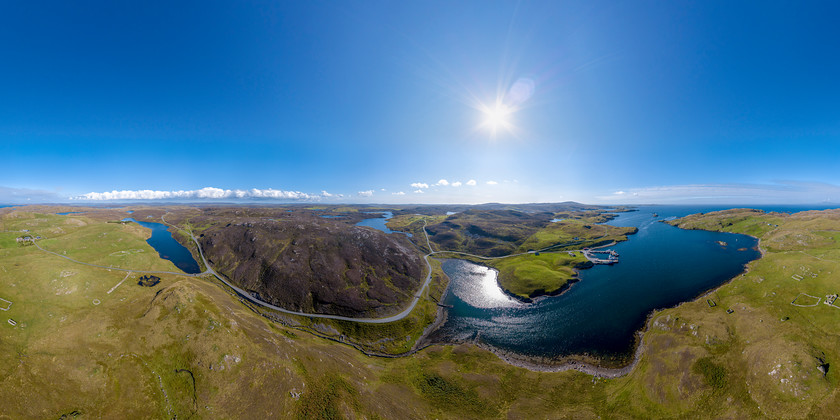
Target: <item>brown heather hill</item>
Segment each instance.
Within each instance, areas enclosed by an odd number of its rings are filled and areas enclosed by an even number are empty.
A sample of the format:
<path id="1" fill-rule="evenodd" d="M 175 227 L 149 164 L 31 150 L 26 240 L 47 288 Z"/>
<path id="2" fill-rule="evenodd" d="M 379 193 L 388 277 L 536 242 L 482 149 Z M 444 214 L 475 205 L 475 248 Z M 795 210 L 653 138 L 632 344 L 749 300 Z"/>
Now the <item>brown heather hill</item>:
<path id="1" fill-rule="evenodd" d="M 513 253 L 523 241 L 548 224 L 553 215 L 552 213 L 529 213 L 513 210 L 480 210 L 470 209 L 447 217 L 442 222 L 427 226 L 431 241 L 439 245 L 440 249 L 467 252 L 485 256 L 501 256 Z"/>
<path id="2" fill-rule="evenodd" d="M 613 232 L 618 235 L 635 234 L 636 228 L 617 228 L 605 225 L 593 228 L 593 225 L 606 222 L 615 217 L 602 209 L 588 210 L 567 210 L 562 204 L 555 207 L 560 213 L 531 210 L 543 208 L 545 206 L 523 205 L 522 210 L 508 209 L 470 209 L 448 216 L 436 223 L 429 224 L 426 228 L 433 243 L 437 244 L 440 250 L 459 251 L 489 257 L 498 257 L 565 242 L 570 242 L 575 237 L 590 239 L 604 236 L 606 243 L 619 238 L 606 238 L 604 232 Z M 555 218 L 559 218 L 582 222 L 572 224 L 568 222 L 561 225 L 550 222 Z"/>
<path id="3" fill-rule="evenodd" d="M 236 218 L 232 223 L 211 223 L 198 238 L 209 262 L 215 269 L 243 288 L 254 292 L 263 300 L 290 310 L 351 316 L 376 317 L 398 313 L 408 302 L 422 282 L 425 271 L 425 265 L 419 250 L 403 234 L 386 234 L 371 228 L 359 227 L 345 221 L 321 218 L 316 215 L 296 211 L 282 215 L 280 219 Z M 204 225 L 215 217 L 199 217 Z M 227 221 L 231 218 L 218 218 Z"/>

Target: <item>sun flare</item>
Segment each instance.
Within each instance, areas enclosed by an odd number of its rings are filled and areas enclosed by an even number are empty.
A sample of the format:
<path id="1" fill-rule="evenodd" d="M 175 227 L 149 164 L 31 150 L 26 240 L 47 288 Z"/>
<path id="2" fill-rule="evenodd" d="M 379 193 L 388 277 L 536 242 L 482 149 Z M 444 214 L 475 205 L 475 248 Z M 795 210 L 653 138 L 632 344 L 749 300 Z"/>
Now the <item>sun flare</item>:
<path id="1" fill-rule="evenodd" d="M 511 126 L 510 117 L 512 110 L 504 104 L 496 103 L 495 106 L 489 107 L 485 106 L 482 110 L 484 114 L 484 120 L 482 125 L 494 133 L 495 133 L 500 129 L 510 129 Z"/>

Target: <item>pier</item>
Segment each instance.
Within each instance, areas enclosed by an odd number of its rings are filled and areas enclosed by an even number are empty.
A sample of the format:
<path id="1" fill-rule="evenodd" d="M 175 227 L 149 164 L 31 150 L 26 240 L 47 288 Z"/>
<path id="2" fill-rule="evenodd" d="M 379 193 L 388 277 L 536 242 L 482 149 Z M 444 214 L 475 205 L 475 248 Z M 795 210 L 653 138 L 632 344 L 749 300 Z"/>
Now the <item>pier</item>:
<path id="1" fill-rule="evenodd" d="M 585 257 L 591 262 L 595 264 L 605 264 L 609 265 L 614 264 L 619 262 L 618 258 L 618 254 L 616 251 L 607 249 L 593 249 L 585 248 L 582 252 Z"/>

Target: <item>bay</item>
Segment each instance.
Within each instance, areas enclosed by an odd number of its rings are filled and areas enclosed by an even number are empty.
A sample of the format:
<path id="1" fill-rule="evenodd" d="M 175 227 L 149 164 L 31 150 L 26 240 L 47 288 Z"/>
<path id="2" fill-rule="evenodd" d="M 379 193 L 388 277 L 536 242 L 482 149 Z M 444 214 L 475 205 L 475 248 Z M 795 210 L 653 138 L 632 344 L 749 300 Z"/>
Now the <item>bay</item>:
<path id="1" fill-rule="evenodd" d="M 582 354 L 619 364 L 627 361 L 633 353 L 636 334 L 643 326 L 648 315 L 655 309 L 670 307 L 695 298 L 743 272 L 746 264 L 760 256 L 757 239 L 744 235 L 681 229 L 662 223 L 662 219 L 728 208 L 733 206 L 643 206 L 636 211 L 621 213 L 608 224 L 620 226 L 635 226 L 640 230 L 628 240 L 610 247 L 620 254 L 620 263 L 613 265 L 600 265 L 580 272 L 580 280 L 559 296 L 541 298 L 532 303 L 523 303 L 504 294 L 496 282 L 496 271 L 463 260 L 445 260 L 442 267 L 450 278 L 450 285 L 442 301 L 449 306 L 447 320 L 432 336 L 435 341 L 454 342 L 477 340 L 502 350 L 530 357 L 561 359 L 566 356 Z M 808 207 L 767 207 L 768 211 L 801 211 Z"/>

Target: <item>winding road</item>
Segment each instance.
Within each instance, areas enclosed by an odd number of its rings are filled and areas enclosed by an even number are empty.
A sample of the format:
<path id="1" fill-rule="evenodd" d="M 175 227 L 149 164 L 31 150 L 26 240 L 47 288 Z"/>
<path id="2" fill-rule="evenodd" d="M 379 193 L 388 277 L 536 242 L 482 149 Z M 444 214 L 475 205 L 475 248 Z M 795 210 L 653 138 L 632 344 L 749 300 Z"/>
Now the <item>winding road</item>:
<path id="1" fill-rule="evenodd" d="M 254 297 L 246 291 L 236 286 L 212 268 L 206 259 L 199 243 L 192 233 L 167 222 L 163 215 L 160 219 L 167 225 L 188 234 L 195 244 L 206 269 L 203 273 L 191 274 L 166 271 L 146 271 L 142 270 L 118 268 L 82 262 L 58 253 L 44 249 L 35 240 L 31 240 L 39 250 L 65 259 L 75 263 L 91 267 L 132 273 L 149 274 L 168 274 L 189 277 L 198 277 L 204 275 L 212 275 L 229 287 L 242 297 L 256 304 L 285 314 L 316 318 L 320 318 L 371 324 L 380 324 L 393 322 L 401 320 L 410 314 L 416 306 L 431 281 L 432 267 L 429 259 L 433 252 L 423 256 L 427 267 L 427 275 L 420 289 L 415 293 L 409 306 L 398 314 L 383 318 L 357 318 L 326 314 L 308 313 L 288 310 L 265 302 Z M 425 219 L 423 228 L 427 243 L 431 251 L 428 235 L 425 229 L 426 223 Z"/>
<path id="2" fill-rule="evenodd" d="M 208 273 L 208 272 L 193 274 L 189 274 L 181 272 L 159 271 L 149 271 L 130 269 L 117 268 L 109 266 L 105 266 L 82 262 L 58 253 L 44 249 L 38 245 L 37 241 L 33 240 L 31 241 L 39 250 L 65 259 L 75 263 L 92 267 L 125 272 L 145 274 L 169 274 L 190 277 L 196 277 Z"/>
<path id="3" fill-rule="evenodd" d="M 430 261 L 432 255 L 445 253 L 463 255 L 488 260 L 505 258 L 535 253 L 562 246 L 567 246 L 580 241 L 576 241 L 565 244 L 556 244 L 537 251 L 530 251 L 522 253 L 496 257 L 488 257 L 454 251 L 434 251 L 430 242 L 428 233 L 426 230 L 427 222 L 424 218 L 423 230 L 429 250 L 428 254 L 424 255 L 424 259 L 427 266 L 427 274 L 422 285 L 414 295 L 410 304 L 400 313 L 384 318 L 358 318 L 335 315 L 299 312 L 286 309 L 268 303 L 256 298 L 246 291 L 233 284 L 224 276 L 214 270 L 209 264 L 197 239 L 191 232 L 171 224 L 165 220 L 165 214 L 161 218 L 163 223 L 188 235 L 195 244 L 206 269 L 202 273 L 193 274 L 165 271 L 149 271 L 111 267 L 82 262 L 43 248 L 34 240 L 32 242 L 39 250 L 68 260 L 78 264 L 104 269 L 145 274 L 169 274 L 190 277 L 198 277 L 204 275 L 212 275 L 236 292 L 237 294 L 253 303 L 285 314 L 315 318 L 319 318 L 370 324 L 383 324 L 402 320 L 412 312 L 421 298 L 423 293 L 431 282 L 432 274 L 432 267 Z M 602 237 L 607 236 L 606 232 Z"/>
<path id="4" fill-rule="evenodd" d="M 206 269 L 202 274 L 211 274 L 235 291 L 242 297 L 258 305 L 286 314 L 316 318 L 330 319 L 362 323 L 377 324 L 388 323 L 401 320 L 411 313 L 421 298 L 423 293 L 431 281 L 432 267 L 429 260 L 432 253 L 426 254 L 424 257 L 427 267 L 427 275 L 422 285 L 414 296 L 409 306 L 401 312 L 395 315 L 383 318 L 357 318 L 335 315 L 307 313 L 289 310 L 268 303 L 254 297 L 246 291 L 234 285 L 226 278 L 217 272 L 210 266 L 203 253 L 202 248 L 192 232 L 184 230 L 167 222 L 163 215 L 161 219 L 165 224 L 188 234 L 195 244 Z M 431 248 L 426 230 L 426 222 L 425 219 L 423 228 L 430 251 Z"/>

